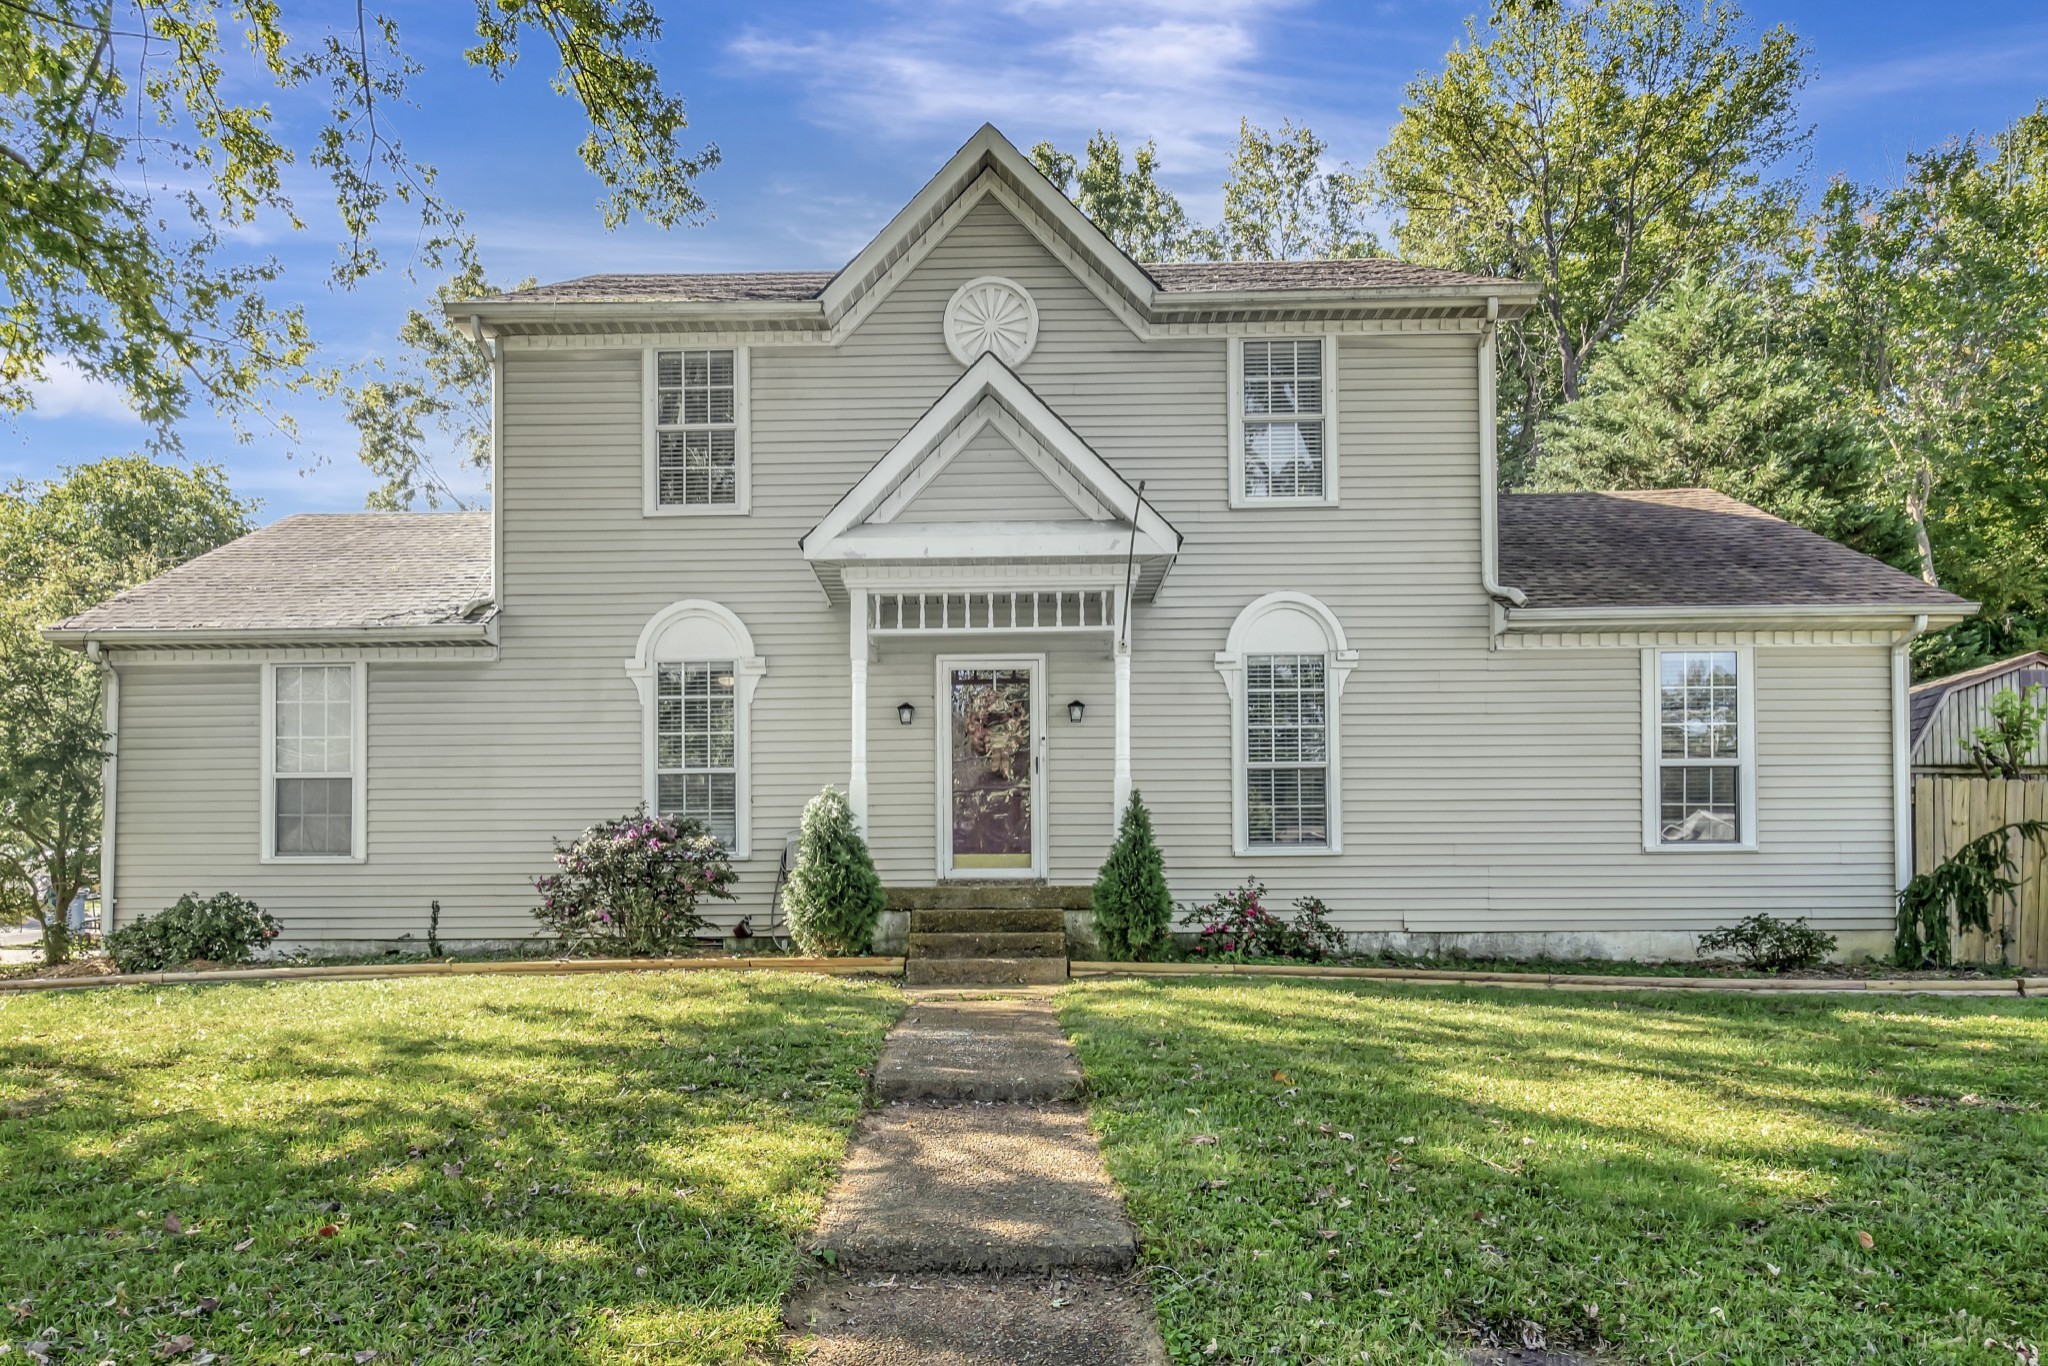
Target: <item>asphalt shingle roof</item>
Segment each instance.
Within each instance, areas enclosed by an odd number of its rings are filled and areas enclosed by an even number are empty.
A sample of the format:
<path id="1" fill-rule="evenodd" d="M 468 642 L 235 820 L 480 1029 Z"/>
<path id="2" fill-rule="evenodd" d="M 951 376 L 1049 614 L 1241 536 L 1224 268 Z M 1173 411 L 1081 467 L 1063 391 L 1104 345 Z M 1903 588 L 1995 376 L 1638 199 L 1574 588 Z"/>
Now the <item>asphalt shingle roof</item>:
<path id="1" fill-rule="evenodd" d="M 89 631 L 337 629 L 443 625 L 463 622 L 463 608 L 492 594 L 490 514 L 351 513 L 291 515 L 61 622 L 60 629 Z"/>
<path id="2" fill-rule="evenodd" d="M 1621 492 L 1514 494 L 1500 498 L 1500 569 L 1502 581 L 1527 593 L 1529 608 L 1855 606 L 1896 606 L 1907 611 L 1968 609 L 1969 603 L 1901 571 L 1707 488 Z"/>
<path id="3" fill-rule="evenodd" d="M 1325 260 L 1151 263 L 1142 267 L 1168 294 L 1194 294 L 1241 290 L 1285 291 L 1313 289 L 1405 289 L 1456 286 L 1476 287 L 1516 283 L 1383 258 Z M 799 302 L 816 299 L 836 275 L 834 271 L 712 273 L 597 274 L 512 292 L 499 297 L 503 302 L 562 303 Z"/>

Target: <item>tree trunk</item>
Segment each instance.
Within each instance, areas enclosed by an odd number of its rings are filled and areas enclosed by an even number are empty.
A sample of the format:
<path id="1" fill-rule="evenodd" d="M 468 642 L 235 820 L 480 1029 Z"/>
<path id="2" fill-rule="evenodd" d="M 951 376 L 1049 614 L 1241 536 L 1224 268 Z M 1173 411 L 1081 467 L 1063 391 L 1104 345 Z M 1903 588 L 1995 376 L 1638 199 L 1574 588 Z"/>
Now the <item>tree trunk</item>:
<path id="1" fill-rule="evenodd" d="M 53 966 L 70 961 L 72 943 L 67 906 L 59 906 L 42 923 L 42 948 L 45 966 Z"/>
<path id="2" fill-rule="evenodd" d="M 1926 521 L 1926 510 L 1930 498 L 1933 474 L 1931 465 L 1922 461 L 1914 484 L 1908 491 L 1906 506 L 1914 531 L 1923 580 L 1931 586 L 1940 587 L 1935 568 Z"/>

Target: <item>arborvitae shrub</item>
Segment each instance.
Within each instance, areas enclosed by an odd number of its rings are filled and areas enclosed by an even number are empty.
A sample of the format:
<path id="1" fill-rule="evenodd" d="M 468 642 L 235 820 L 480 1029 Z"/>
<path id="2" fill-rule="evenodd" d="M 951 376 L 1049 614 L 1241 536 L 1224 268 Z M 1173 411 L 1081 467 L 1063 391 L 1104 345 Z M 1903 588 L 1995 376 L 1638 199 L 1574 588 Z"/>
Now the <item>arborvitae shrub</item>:
<path id="1" fill-rule="evenodd" d="M 1163 858 L 1154 838 L 1149 813 L 1137 791 L 1133 790 L 1121 818 L 1119 834 L 1093 885 L 1091 903 L 1096 933 L 1105 956 L 1113 960 L 1143 960 L 1159 956 L 1168 947 L 1173 906 L 1165 877 Z"/>
<path id="2" fill-rule="evenodd" d="M 801 822 L 796 863 L 785 888 L 784 903 L 792 938 L 804 952 L 819 955 L 859 955 L 869 952 L 885 897 L 881 881 L 844 795 L 829 785 L 807 804 Z"/>

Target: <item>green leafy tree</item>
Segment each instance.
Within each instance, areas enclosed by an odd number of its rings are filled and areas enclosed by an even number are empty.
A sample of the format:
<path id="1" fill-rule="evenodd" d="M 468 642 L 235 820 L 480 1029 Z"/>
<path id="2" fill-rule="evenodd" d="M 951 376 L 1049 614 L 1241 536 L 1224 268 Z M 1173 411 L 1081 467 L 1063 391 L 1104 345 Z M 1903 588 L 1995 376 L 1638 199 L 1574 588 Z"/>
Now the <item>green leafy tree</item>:
<path id="1" fill-rule="evenodd" d="M 793 939 L 807 953 L 823 955 L 857 955 L 869 952 L 885 897 L 882 884 L 845 796 L 829 785 L 807 803 L 801 820 L 796 863 L 784 890 L 784 905 Z"/>
<path id="2" fill-rule="evenodd" d="M 1790 230 L 1795 192 L 1769 176 L 1800 154 L 1807 132 L 1796 120 L 1795 96 L 1806 79 L 1799 42 L 1781 26 L 1751 44 L 1744 15 L 1734 4 L 1677 0 L 1596 0 L 1586 5 L 1507 4 L 1447 54 L 1442 73 L 1414 81 L 1372 173 L 1376 195 L 1397 218 L 1394 234 L 1404 256 L 1426 264 L 1536 281 L 1543 294 L 1529 317 L 1505 330 L 1502 351 L 1502 479 L 1512 485 L 1527 476 L 1541 420 L 1561 403 L 1575 400 L 1592 352 L 1679 278 L 1780 246 Z"/>
<path id="3" fill-rule="evenodd" d="M 2043 722 L 2048 719 L 2048 690 L 2037 685 L 2024 689 L 2002 688 L 1989 702 L 1990 722 L 1974 729 L 1967 750 L 1985 777 L 2020 778 L 2041 743 Z"/>
<path id="4" fill-rule="evenodd" d="M 235 499 L 218 467 L 184 469 L 123 456 L 61 472 L 61 478 L 36 484 L 17 481 L 0 492 L 0 904 L 32 914 L 44 928 L 44 954 L 55 963 L 71 952 L 65 911 L 76 894 L 98 878 L 101 772 L 106 743 L 98 670 L 81 656 L 43 641 L 40 628 L 248 531 L 254 505 Z"/>
<path id="5" fill-rule="evenodd" d="M 1059 150 L 1050 141 L 1041 141 L 1029 151 L 1034 165 L 1127 255 L 1138 262 L 1182 259 L 1190 249 L 1188 218 L 1177 198 L 1157 183 L 1157 146 L 1150 140 L 1134 150 L 1128 162 L 1115 136 L 1100 129 L 1088 140 L 1081 158 Z"/>
<path id="6" fill-rule="evenodd" d="M 1881 482 L 1917 528 L 1918 568 L 1925 579 L 1984 604 L 1980 617 L 1915 650 L 1922 673 L 1961 668 L 2048 643 L 2048 427 L 2040 419 L 2048 387 L 2048 158 L 2048 104 L 1993 137 L 1958 140 L 1909 158 L 1901 184 L 1881 191 L 1837 181 L 1825 194 L 1800 263 L 1818 347 L 1882 443 Z"/>
<path id="7" fill-rule="evenodd" d="M 319 383 L 302 308 L 272 299 L 281 265 L 240 245 L 256 232 L 307 230 L 310 198 L 325 198 L 341 235 L 332 282 L 349 288 L 385 266 L 377 241 L 387 215 L 402 215 L 408 250 L 431 270 L 467 254 L 460 210 L 442 198 L 433 168 L 405 150 L 395 128 L 423 66 L 391 15 L 358 7 L 335 28 L 273 6 L 220 0 L 39 0 L 0 5 L 0 293 L 0 409 L 18 413 L 33 405 L 33 383 L 61 363 L 119 388 L 165 444 L 196 397 L 238 421 L 261 408 L 265 388 Z M 687 125 L 682 100 L 662 85 L 648 52 L 662 30 L 653 0 L 474 0 L 474 41 L 462 58 L 496 82 L 540 47 L 557 59 L 553 88 L 577 103 L 589 126 L 578 153 L 604 187 L 600 208 L 609 227 L 636 215 L 663 227 L 696 219 L 705 209 L 694 182 L 718 160 L 714 147 L 688 154 L 678 142 Z M 298 103 L 325 101 L 322 115 L 300 118 Z"/>
<path id="8" fill-rule="evenodd" d="M 490 350 L 445 310 L 451 304 L 533 285 L 531 277 L 506 288 L 489 283 L 480 264 L 473 260 L 437 288 L 430 307 L 411 310 L 397 335 L 402 350 L 394 360 L 378 362 L 342 391 L 347 417 L 358 433 L 360 461 L 382 482 L 367 498 L 369 507 L 386 510 L 471 505 L 455 487 L 460 471 L 491 472 L 493 363 Z"/>
<path id="9" fill-rule="evenodd" d="M 1545 422 L 1534 483 L 1545 490 L 1710 487 L 1895 564 L 1911 564 L 1913 535 L 1902 510 L 1878 489 L 1879 452 L 1861 423 L 1834 403 L 1828 368 L 1812 360 L 1794 328 L 1778 320 L 1768 290 L 1690 277 L 1680 280 L 1592 358 L 1579 399 Z"/>
<path id="10" fill-rule="evenodd" d="M 1091 903 L 1096 934 L 1105 956 L 1113 960 L 1142 960 L 1157 957 L 1169 943 L 1173 906 L 1166 879 L 1163 858 L 1155 839 L 1148 809 L 1134 788 L 1122 814 L 1118 834 L 1092 888 Z"/>
<path id="11" fill-rule="evenodd" d="M 1277 260 L 1369 257 L 1383 254 L 1379 242 L 1363 221 L 1370 194 L 1366 179 L 1346 165 L 1330 166 L 1325 159 L 1327 144 L 1310 129 L 1285 120 L 1277 131 L 1269 131 L 1241 118 L 1238 143 L 1225 184 L 1223 220 L 1218 228 L 1195 234 L 1193 255 L 1230 260 Z"/>

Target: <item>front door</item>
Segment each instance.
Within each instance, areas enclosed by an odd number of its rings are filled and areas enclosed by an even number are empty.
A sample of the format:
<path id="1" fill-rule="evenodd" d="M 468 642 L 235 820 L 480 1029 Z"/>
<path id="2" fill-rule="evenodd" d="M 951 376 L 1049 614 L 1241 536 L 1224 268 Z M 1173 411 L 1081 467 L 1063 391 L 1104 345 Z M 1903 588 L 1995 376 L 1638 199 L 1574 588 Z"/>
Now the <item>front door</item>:
<path id="1" fill-rule="evenodd" d="M 939 659 L 940 694 L 948 702 L 941 737 L 941 875 L 965 877 L 1034 877 L 1043 875 L 1044 813 L 1042 659 L 1037 657 Z"/>

